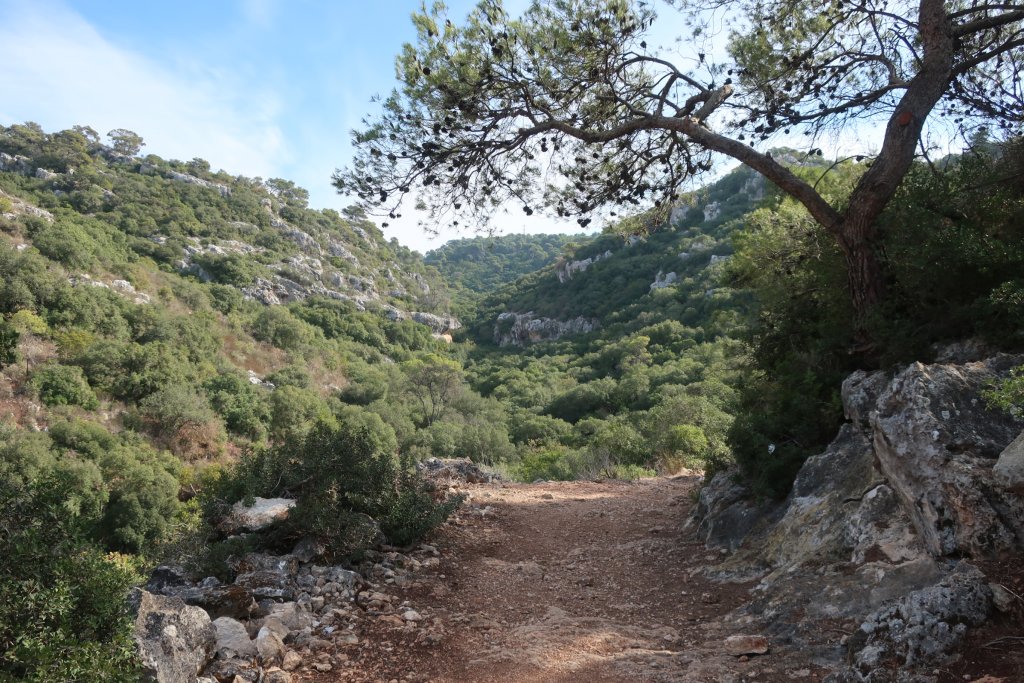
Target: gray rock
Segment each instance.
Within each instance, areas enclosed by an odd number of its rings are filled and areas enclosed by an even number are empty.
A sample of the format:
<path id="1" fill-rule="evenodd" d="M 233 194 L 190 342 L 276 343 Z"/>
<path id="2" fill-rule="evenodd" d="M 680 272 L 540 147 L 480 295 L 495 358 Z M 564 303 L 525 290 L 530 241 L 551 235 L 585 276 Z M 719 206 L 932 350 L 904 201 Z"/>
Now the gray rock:
<path id="1" fill-rule="evenodd" d="M 250 638 L 245 626 L 240 622 L 229 617 L 220 617 L 213 622 L 216 633 L 216 648 L 217 652 L 229 657 L 234 656 L 248 657 L 257 655 L 257 650 L 255 644 Z"/>
<path id="2" fill-rule="evenodd" d="M 856 370 L 843 381 L 841 394 L 845 417 L 860 428 L 868 428 L 870 414 L 875 408 L 879 397 L 889 383 L 890 375 L 884 371 L 868 372 L 861 370 Z"/>
<path id="3" fill-rule="evenodd" d="M 1020 362 L 1019 357 L 999 356 L 985 361 L 960 365 L 911 365 L 895 377 L 877 401 L 876 410 L 871 415 L 875 451 L 881 471 L 899 497 L 903 508 L 908 512 L 927 550 L 934 555 L 987 556 L 1018 549 L 1024 537 L 1024 499 L 995 486 L 993 467 L 1000 452 L 1021 432 L 1022 423 L 1009 416 L 986 408 L 979 392 Z"/>
<path id="4" fill-rule="evenodd" d="M 660 270 L 656 276 L 655 281 L 651 283 L 650 290 L 653 291 L 669 287 L 676 283 L 678 280 L 678 276 L 674 271 L 666 274 L 661 271 Z"/>
<path id="5" fill-rule="evenodd" d="M 723 644 L 722 648 L 725 653 L 734 656 L 766 654 L 769 650 L 769 639 L 762 635 L 733 635 L 726 638 Z"/>
<path id="6" fill-rule="evenodd" d="M 293 651 L 288 651 L 285 655 L 282 662 L 281 668 L 286 671 L 293 671 L 301 666 L 303 662 L 301 655 Z"/>
<path id="7" fill-rule="evenodd" d="M 280 661 L 283 657 L 285 652 L 285 647 L 282 639 L 279 634 L 269 627 L 265 625 L 259 631 L 256 638 L 256 647 L 261 658 L 264 663 L 276 661 Z"/>
<path id="8" fill-rule="evenodd" d="M 293 677 L 288 671 L 275 667 L 271 667 L 264 672 L 264 677 L 261 683 L 292 683 Z M 294 654 L 292 653 L 286 653 L 285 658 L 289 654 Z"/>
<path id="9" fill-rule="evenodd" d="M 467 458 L 453 458 L 449 459 L 435 458 L 430 458 L 416 463 L 417 470 L 431 479 L 446 479 L 463 481 L 469 483 L 487 483 L 495 481 L 500 481 L 501 477 L 495 473 L 486 470 Z"/>
<path id="10" fill-rule="evenodd" d="M 243 586 L 233 585 L 218 585 L 214 586 L 191 586 L 183 589 L 171 591 L 168 593 L 181 599 L 187 604 L 200 607 L 208 613 L 213 618 L 224 616 L 240 619 L 246 619 L 254 613 L 257 607 L 252 592 Z"/>
<path id="11" fill-rule="evenodd" d="M 282 623 L 290 632 L 298 632 L 312 625 L 313 621 L 312 615 L 307 611 L 294 602 L 288 602 L 275 605 L 268 616 L 268 619 L 276 619 Z"/>
<path id="12" fill-rule="evenodd" d="M 962 562 L 955 571 L 936 585 L 912 593 L 870 615 L 850 640 L 853 665 L 852 670 L 863 681 L 878 680 L 870 677 L 883 663 L 905 671 L 944 663 L 963 641 L 970 627 L 982 623 L 991 612 L 991 592 L 980 569 Z"/>
<path id="13" fill-rule="evenodd" d="M 1005 490 L 1015 493 L 1024 494 L 1024 431 L 1014 441 L 1001 452 L 993 469 L 993 473 L 996 483 Z"/>
<path id="14" fill-rule="evenodd" d="M 428 326 L 434 332 L 439 334 L 449 332 L 461 328 L 461 322 L 455 318 L 450 316 L 441 316 L 429 313 L 416 311 L 409 314 L 411 319 L 415 322 Z"/>
<path id="15" fill-rule="evenodd" d="M 169 171 L 167 176 L 171 179 L 176 181 L 216 190 L 222 197 L 230 197 L 232 193 L 230 187 L 202 179 L 191 175 L 173 171 Z"/>
<path id="16" fill-rule="evenodd" d="M 740 547 L 747 535 L 760 522 L 766 518 L 771 504 L 755 501 L 751 492 L 736 481 L 736 472 L 719 472 L 701 489 L 697 504 L 687 526 L 696 526 L 696 534 L 709 546 L 725 548 L 733 552 Z"/>
<path id="17" fill-rule="evenodd" d="M 230 534 L 245 531 L 259 531 L 287 518 L 290 510 L 296 505 L 296 501 L 292 499 L 280 498 L 266 499 L 257 496 L 252 506 L 246 506 L 242 500 L 232 506 L 230 513 L 220 526 L 221 530 Z"/>
<path id="18" fill-rule="evenodd" d="M 187 605 L 179 598 L 156 595 L 136 588 L 129 599 L 135 615 L 134 634 L 145 678 L 158 683 L 195 683 L 199 673 L 213 657 L 216 644 L 216 631 L 208 615 L 200 608 Z"/>
<path id="19" fill-rule="evenodd" d="M 504 312 L 497 317 L 494 330 L 494 341 L 500 346 L 527 346 L 537 342 L 558 340 L 566 336 L 573 336 L 588 333 L 600 328 L 598 320 L 579 317 L 568 320 L 560 320 L 536 316 L 531 312 L 522 313 Z"/>
<path id="20" fill-rule="evenodd" d="M 255 599 L 281 599 L 290 600 L 294 595 L 289 576 L 278 572 L 263 570 L 258 570 L 237 575 L 234 585 L 243 587 L 250 592 Z"/>

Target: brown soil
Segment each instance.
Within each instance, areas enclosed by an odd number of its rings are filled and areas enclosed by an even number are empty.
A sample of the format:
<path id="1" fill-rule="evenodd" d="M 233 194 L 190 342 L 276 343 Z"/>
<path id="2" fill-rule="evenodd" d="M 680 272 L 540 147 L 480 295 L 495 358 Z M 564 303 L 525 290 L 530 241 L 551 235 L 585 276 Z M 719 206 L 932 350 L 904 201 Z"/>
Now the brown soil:
<path id="1" fill-rule="evenodd" d="M 697 571 L 719 559 L 683 530 L 697 485 L 695 476 L 624 482 L 620 481 L 469 485 L 470 502 L 433 539 L 442 561 L 404 588 L 389 588 L 424 617 L 417 625 L 404 625 L 394 615 L 365 620 L 359 643 L 343 651 L 344 665 L 317 676 L 316 681 L 428 681 L 442 683 L 545 683 L 643 681 L 818 681 L 826 672 L 798 652 L 772 642 L 769 654 L 747 658 L 728 655 L 722 645 L 726 637 L 743 632 L 722 623 L 719 618 L 748 600 L 750 585 L 716 584 L 701 578 Z"/>
<path id="2" fill-rule="evenodd" d="M 440 563 L 418 571 L 406 584 L 375 587 L 394 596 L 397 613 L 365 613 L 357 628 L 358 641 L 332 652 L 333 670 L 300 679 L 326 683 L 351 682 L 398 683 L 590 683 L 637 682 L 752 683 L 786 681 L 821 681 L 830 671 L 812 662 L 810 652 L 772 641 L 767 655 L 740 657 L 727 654 L 723 641 L 732 634 L 758 635 L 757 625 L 724 616 L 737 607 L 752 602 L 756 588 L 751 584 L 723 584 L 705 580 L 700 572 L 722 559 L 684 529 L 699 482 L 695 476 L 629 481 L 462 485 L 459 490 L 470 495 L 467 503 L 431 540 L 440 552 Z M 1020 615 L 1008 613 L 972 632 L 963 658 L 934 672 L 942 683 L 968 680 L 989 683 L 1023 682 L 1024 656 Z M 1017 563 L 982 567 L 986 574 L 1019 595 L 1024 595 L 1024 577 Z M 807 630 L 821 635 L 811 646 L 836 642 L 855 625 L 832 628 L 825 622 Z M 411 607 L 421 614 L 422 620 L 412 625 L 396 615 Z"/>

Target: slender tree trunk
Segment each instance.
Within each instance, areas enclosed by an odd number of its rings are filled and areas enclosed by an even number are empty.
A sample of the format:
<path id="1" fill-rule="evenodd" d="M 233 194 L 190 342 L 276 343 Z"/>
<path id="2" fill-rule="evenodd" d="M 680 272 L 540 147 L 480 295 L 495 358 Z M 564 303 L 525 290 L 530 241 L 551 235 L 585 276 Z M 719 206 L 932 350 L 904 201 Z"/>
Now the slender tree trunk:
<path id="1" fill-rule="evenodd" d="M 877 233 L 874 227 L 874 221 L 848 218 L 838 225 L 837 238 L 846 263 L 849 292 L 855 315 L 855 325 L 858 335 L 866 334 L 865 326 L 869 315 L 886 296 L 886 281 L 876 247 Z"/>

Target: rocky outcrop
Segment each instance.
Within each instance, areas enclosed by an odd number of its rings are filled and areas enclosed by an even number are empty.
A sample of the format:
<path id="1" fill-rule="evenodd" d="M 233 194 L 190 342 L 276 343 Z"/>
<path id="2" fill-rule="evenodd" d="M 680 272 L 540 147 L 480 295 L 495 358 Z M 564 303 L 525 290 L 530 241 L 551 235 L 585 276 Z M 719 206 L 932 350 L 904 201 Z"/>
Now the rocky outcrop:
<path id="1" fill-rule="evenodd" d="M 217 641 L 217 633 L 207 613 L 200 608 L 187 605 L 179 598 L 156 595 L 136 588 L 130 599 L 135 616 L 134 636 L 139 653 L 145 679 L 159 683 L 195 683 L 200 672 L 213 658 Z"/>
<path id="2" fill-rule="evenodd" d="M 560 283 L 565 283 L 572 279 L 576 274 L 584 272 L 592 265 L 604 259 L 611 257 L 613 253 L 611 250 L 606 250 L 603 254 L 599 254 L 585 259 L 571 261 L 567 260 L 563 260 L 558 263 L 555 268 L 556 276 Z"/>
<path id="3" fill-rule="evenodd" d="M 655 281 L 650 284 L 650 291 L 666 288 L 671 286 L 678 282 L 678 276 L 676 272 L 663 273 L 663 271 L 659 271 L 656 276 Z"/>
<path id="4" fill-rule="evenodd" d="M 26 215 L 40 218 L 52 223 L 54 219 L 53 214 L 46 210 L 30 204 L 19 198 L 8 194 L 0 190 L 0 196 L 8 199 L 11 204 L 11 212 L 1 214 L 6 218 L 13 218 L 19 215 Z"/>
<path id="5" fill-rule="evenodd" d="M 487 483 L 501 480 L 501 476 L 483 468 L 467 458 L 444 459 L 440 458 L 430 458 L 416 463 L 416 469 L 428 479 L 434 481 L 443 481 L 447 482 L 456 481 L 467 483 Z"/>
<path id="6" fill-rule="evenodd" d="M 720 473 L 703 489 L 691 523 L 708 546 L 722 549 L 728 556 L 708 575 L 721 581 L 760 579 L 755 601 L 729 617 L 741 625 L 772 615 L 764 627 L 772 637 L 813 641 L 812 624 L 821 619 L 841 619 L 858 630 L 847 642 L 849 667 L 839 666 L 837 651 L 819 653 L 837 662 L 833 683 L 915 680 L 912 673 L 890 679 L 884 672 L 937 666 L 959 646 L 968 628 L 982 622 L 991 610 L 992 594 L 983 575 L 969 560 L 1020 555 L 1024 542 L 1024 499 L 1011 493 L 997 459 L 1020 433 L 1022 424 L 1011 416 L 988 410 L 980 399 L 980 391 L 1024 359 L 1000 355 L 981 362 L 914 364 L 896 374 L 856 372 L 842 384 L 843 407 L 848 422 L 824 452 L 805 461 L 785 502 L 757 502 L 739 483 Z"/>
<path id="7" fill-rule="evenodd" d="M 932 665 L 947 658 L 948 654 L 961 646 L 970 627 L 983 623 L 992 610 L 991 592 L 981 571 L 968 563 L 960 563 L 955 570 L 935 585 L 911 593 L 876 611 L 867 617 L 850 640 L 850 647 L 855 653 L 851 668 L 826 679 L 826 683 L 880 683 L 884 681 L 919 681 L 914 669 Z"/>
<path id="8" fill-rule="evenodd" d="M 256 496 L 251 506 L 247 506 L 241 501 L 234 504 L 228 516 L 221 522 L 220 527 L 224 533 L 231 534 L 247 531 L 253 532 L 262 530 L 287 518 L 291 509 L 295 507 L 296 501 L 292 499 L 280 498 L 267 499 Z"/>
<path id="9" fill-rule="evenodd" d="M 995 484 L 1006 491 L 1017 494 L 1024 494 L 1024 431 L 1009 446 L 1001 452 L 993 470 Z"/>
<path id="10" fill-rule="evenodd" d="M 232 583 L 222 584 L 211 576 L 195 584 L 180 568 L 161 566 L 154 571 L 146 588 L 153 592 L 138 591 L 137 603 L 142 603 L 135 629 L 150 681 L 183 683 L 198 680 L 202 683 L 237 681 L 290 683 L 292 670 L 302 680 L 344 664 L 349 658 L 343 649 L 361 646 L 364 633 L 378 624 L 398 625 L 419 644 L 434 645 L 442 638 L 440 619 L 388 590 L 411 585 L 420 570 L 439 566 L 438 550 L 428 544 L 406 552 L 367 550 L 356 568 L 315 564 L 322 549 L 312 540 L 300 542 L 290 555 L 247 554 L 232 565 L 238 573 Z M 212 609 L 212 596 L 231 592 L 246 594 L 253 608 L 232 614 L 203 611 Z M 281 591 L 252 600 L 256 584 L 277 586 Z M 185 604 L 203 594 L 202 608 Z"/>
<path id="11" fill-rule="evenodd" d="M 174 171 L 169 171 L 167 177 L 172 180 L 202 187 L 214 190 L 223 197 L 227 197 L 231 196 L 231 188 L 225 185 L 210 181 L 191 175 Z M 140 172 L 145 172 L 140 169 Z"/>
<path id="12" fill-rule="evenodd" d="M 4 171 L 28 175 L 32 175 L 34 171 L 30 158 L 18 155 L 10 155 L 6 153 L 0 152 L 0 171 Z"/>
<path id="13" fill-rule="evenodd" d="M 543 341 L 552 341 L 567 336 L 572 336 L 592 332 L 600 327 L 598 320 L 578 317 L 566 321 L 535 316 L 532 312 L 521 313 L 505 312 L 499 315 L 495 324 L 494 341 L 500 346 L 524 346 Z"/>
<path id="14" fill-rule="evenodd" d="M 1018 420 L 988 409 L 980 398 L 980 391 L 1022 360 L 1016 357 L 998 356 L 987 361 L 962 364 L 912 365 L 896 375 L 878 400 L 870 418 L 874 449 L 882 473 L 900 499 L 931 555 L 984 557 L 1024 547 L 1024 500 L 997 485 L 993 469 L 1002 450 L 1021 433 L 1022 424 Z"/>

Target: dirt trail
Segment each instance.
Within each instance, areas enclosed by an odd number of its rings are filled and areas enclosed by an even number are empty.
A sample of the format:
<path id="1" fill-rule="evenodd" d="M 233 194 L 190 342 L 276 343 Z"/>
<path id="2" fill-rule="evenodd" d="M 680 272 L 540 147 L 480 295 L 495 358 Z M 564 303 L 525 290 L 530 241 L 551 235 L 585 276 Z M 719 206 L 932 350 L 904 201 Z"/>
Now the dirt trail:
<path id="1" fill-rule="evenodd" d="M 717 584 L 704 580 L 697 572 L 718 558 L 681 530 L 693 504 L 696 477 L 625 481 L 468 485 L 469 502 L 433 541 L 440 552 L 440 562 L 403 588 L 389 587 L 399 601 L 407 600 L 424 618 L 415 625 L 387 616 L 368 621 L 359 645 L 347 652 L 345 666 L 315 680 L 324 681 L 428 681 L 440 683 L 670 681 L 816 681 L 825 673 L 800 654 L 773 643 L 769 655 L 742 658 L 726 654 L 722 642 L 741 627 L 723 624 L 719 618 L 748 600 L 750 586 Z"/>

